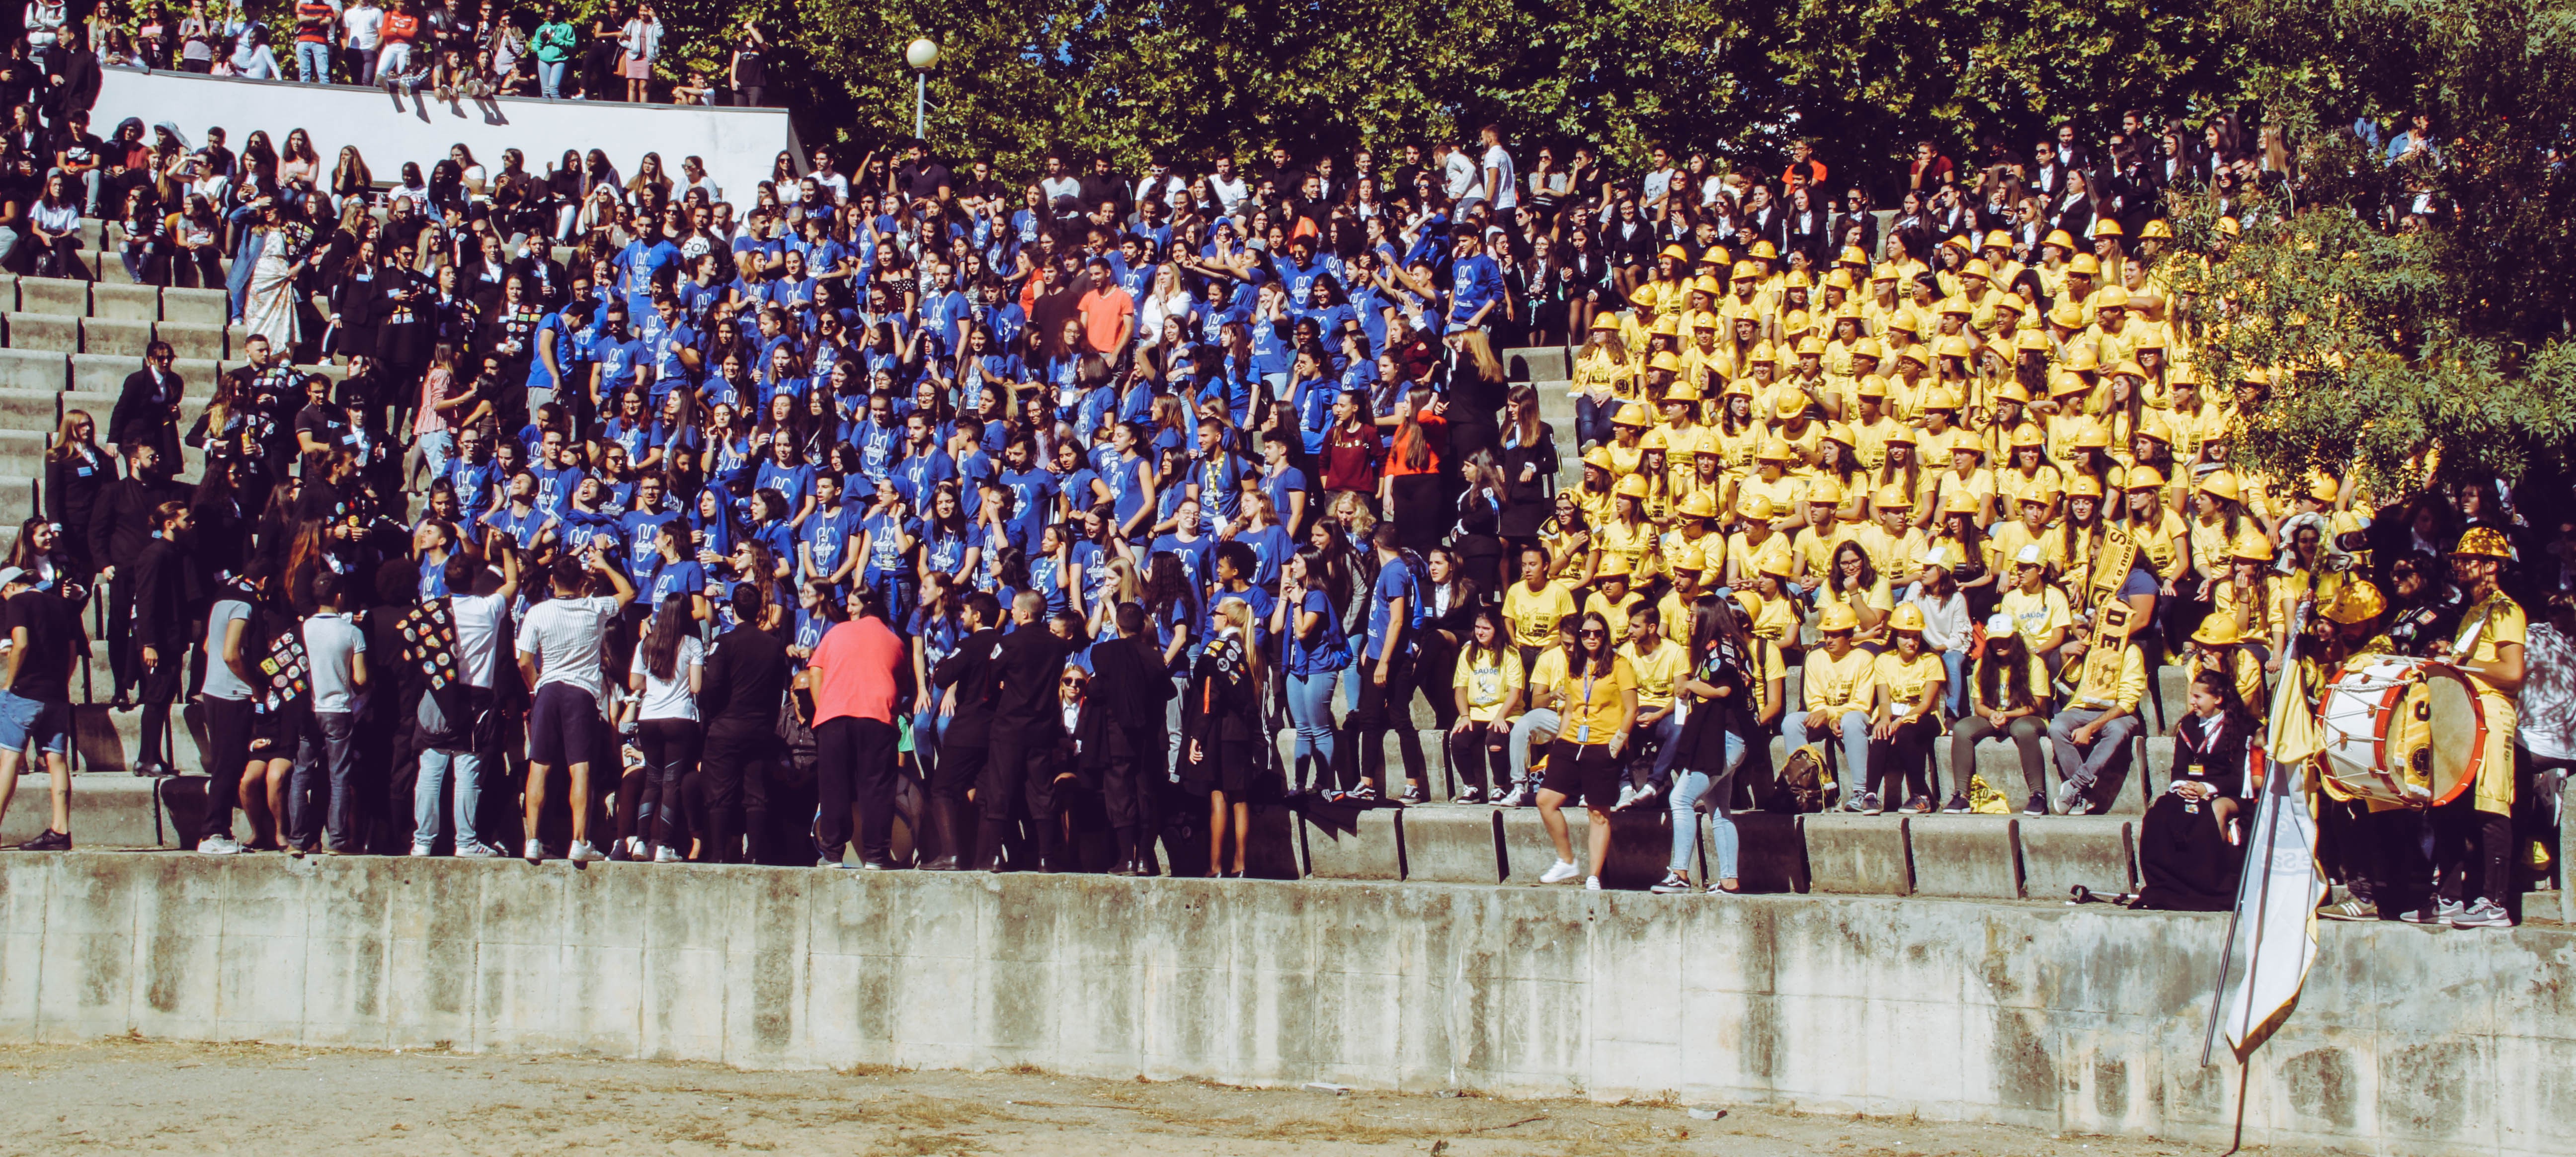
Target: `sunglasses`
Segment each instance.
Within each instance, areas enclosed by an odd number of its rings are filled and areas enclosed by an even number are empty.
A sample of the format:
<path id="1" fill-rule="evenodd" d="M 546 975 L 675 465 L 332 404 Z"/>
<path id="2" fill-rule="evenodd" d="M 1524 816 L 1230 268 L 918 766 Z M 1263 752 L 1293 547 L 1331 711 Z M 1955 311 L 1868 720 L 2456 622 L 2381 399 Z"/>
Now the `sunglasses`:
<path id="1" fill-rule="evenodd" d="M 1586 629 L 1578 632 L 1578 637 L 1604 637 L 1608 633 L 1604 630 L 1598 629 Z"/>

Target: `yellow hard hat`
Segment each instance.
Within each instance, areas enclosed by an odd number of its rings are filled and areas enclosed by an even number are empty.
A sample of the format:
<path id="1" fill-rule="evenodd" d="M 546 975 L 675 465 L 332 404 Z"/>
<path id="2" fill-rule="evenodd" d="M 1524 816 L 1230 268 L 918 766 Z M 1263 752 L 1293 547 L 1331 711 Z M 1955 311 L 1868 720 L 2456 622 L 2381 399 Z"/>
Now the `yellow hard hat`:
<path id="1" fill-rule="evenodd" d="M 2122 485 L 2123 491 L 2154 490 L 2163 489 L 2167 480 L 2156 467 L 2143 465 L 2130 468 L 2125 474 Z"/>
<path id="2" fill-rule="evenodd" d="M 2009 444 L 2013 449 L 2038 448 L 2045 446 L 2045 438 L 2043 433 L 2035 424 L 2024 422 L 2013 428 L 2009 436 Z"/>
<path id="3" fill-rule="evenodd" d="M 2160 218 L 2149 221 L 2142 229 L 2140 235 L 2141 239 L 2171 239 L 2174 235 L 2168 222 Z"/>
<path id="4" fill-rule="evenodd" d="M 1652 424 L 1652 418 L 1645 406 L 1639 403 L 1631 402 L 1623 404 L 1613 417 L 1613 425 L 1619 425 L 1643 428 Z"/>
<path id="5" fill-rule="evenodd" d="M 1666 403 L 1677 403 L 1696 404 L 1700 399 L 1696 390 L 1688 382 L 1676 380 L 1668 385 L 1660 401 Z"/>
<path id="6" fill-rule="evenodd" d="M 2387 608 L 2385 597 L 2373 583 L 2366 579 L 2347 576 L 2341 589 L 2333 600 L 2325 605 L 2320 612 L 2329 620 L 2339 624 L 2350 625 L 2367 622 L 2383 614 Z"/>
<path id="7" fill-rule="evenodd" d="M 1605 556 L 1593 574 L 1595 578 L 1624 578 L 1631 574 L 1632 568 L 1629 559 L 1623 554 L 1613 553 Z"/>
<path id="8" fill-rule="evenodd" d="M 1886 384 L 1883 378 L 1875 373 L 1861 377 L 1856 387 L 1856 396 L 1863 399 L 1877 398 L 1882 399 L 1886 397 Z"/>
<path id="9" fill-rule="evenodd" d="M 1892 262 L 1882 262 L 1873 268 L 1871 281 L 1895 281 L 1900 279 L 1901 274 L 1898 266 Z"/>
<path id="10" fill-rule="evenodd" d="M 1775 259 L 1779 256 L 1776 248 L 1769 240 L 1757 240 L 1751 248 L 1749 255 L 1754 258 L 1765 260 Z"/>
<path id="11" fill-rule="evenodd" d="M 1884 344 L 1877 337 L 1863 337 L 1853 342 L 1852 353 L 1853 357 L 1868 357 L 1874 359 L 1884 358 L 1885 352 Z"/>
<path id="12" fill-rule="evenodd" d="M 2101 480 L 2093 475 L 2079 475 L 2067 485 L 2065 496 L 2071 500 L 2078 498 L 2088 498 L 2098 500 L 2105 496 Z"/>
<path id="13" fill-rule="evenodd" d="M 1592 332 L 1618 332 L 1622 327 L 1616 314 L 1604 312 L 1596 315 L 1590 327 Z"/>
<path id="14" fill-rule="evenodd" d="M 2479 526 L 2467 530 L 2449 553 L 2453 556 L 2481 557 L 2510 560 L 2514 557 L 2510 543 L 2501 531 L 2493 527 Z"/>
<path id="15" fill-rule="evenodd" d="M 1890 445 L 1901 444 L 1912 446 L 1918 443 L 1917 434 L 1913 427 L 1897 422 L 1885 435 L 1884 442 Z"/>
<path id="16" fill-rule="evenodd" d="M 1731 279 L 1737 281 L 1762 279 L 1764 271 L 1759 264 L 1750 260 L 1742 260 L 1734 263 L 1731 272 Z"/>
<path id="17" fill-rule="evenodd" d="M 1972 258 L 1963 264 L 1961 271 L 1962 276 L 1990 280 L 1993 272 L 1991 264 L 1982 258 Z"/>
<path id="18" fill-rule="evenodd" d="M 1971 358 L 1974 353 L 1975 346 L 1973 341 L 1965 335 L 1952 334 L 1935 339 L 1933 346 L 1936 356 L 1944 357 Z"/>
<path id="19" fill-rule="evenodd" d="M 1775 403 L 1776 418 L 1781 421 L 1791 420 L 1806 412 L 1808 405 L 1808 400 L 1804 393 L 1795 389 L 1783 388 Z"/>
<path id="20" fill-rule="evenodd" d="M 1678 549 L 1672 552 L 1667 561 L 1671 570 L 1676 573 L 1698 573 L 1707 570 L 1705 549 L 1697 545 L 1685 544 Z"/>
<path id="21" fill-rule="evenodd" d="M 1691 291 L 1708 293 L 1714 296 L 1722 296 L 1724 292 L 1723 284 L 1711 274 L 1701 274 L 1691 280 L 1690 285 Z"/>
<path id="22" fill-rule="evenodd" d="M 2067 263 L 2067 270 L 2070 275 L 2098 276 L 2100 272 L 2099 260 L 2089 252 L 2075 254 Z"/>
<path id="23" fill-rule="evenodd" d="M 1651 334 L 1663 336 L 1679 336 L 1679 319 L 1677 315 L 1668 313 L 1656 319 L 1650 328 Z"/>
<path id="24" fill-rule="evenodd" d="M 2232 617 L 2213 613 L 2204 618 L 2199 626 L 2190 636 L 2193 641 L 2210 646 L 2234 646 L 2241 642 L 2240 632 Z"/>
<path id="25" fill-rule="evenodd" d="M 1963 490 L 1951 493 L 1944 502 L 1942 508 L 1942 514 L 1966 514 L 1973 515 L 1979 512 L 1980 502 L 1974 494 Z"/>
<path id="26" fill-rule="evenodd" d="M 2147 411 L 2136 426 L 2135 435 L 2160 443 L 2170 445 L 2173 441 L 2171 426 L 2168 420 L 2159 411 Z"/>
<path id="27" fill-rule="evenodd" d="M 1677 513 L 1685 517 L 1696 518 L 1714 518 L 1717 513 L 1716 504 L 1711 492 L 1707 490 L 1698 490 L 1684 497 L 1677 506 Z"/>
<path id="28" fill-rule="evenodd" d="M 1659 252 L 1658 256 L 1685 261 L 1689 260 L 1689 254 L 1682 246 L 1676 243 L 1667 245 L 1664 249 Z"/>
<path id="29" fill-rule="evenodd" d="M 1858 444 L 1856 436 L 1850 425 L 1843 422 L 1828 422 L 1824 428 L 1822 436 L 1825 440 L 1835 442 L 1848 447 L 1856 447 Z"/>
<path id="30" fill-rule="evenodd" d="M 1847 633 L 1857 630 L 1859 623 L 1853 608 L 1841 603 L 1831 603 L 1824 608 L 1818 620 L 1818 631 L 1825 634 Z"/>
<path id="31" fill-rule="evenodd" d="M 2123 359 L 2108 371 L 2112 376 L 2128 376 L 2138 378 L 2143 380 L 2149 376 L 2140 364 L 2134 360 Z"/>
<path id="32" fill-rule="evenodd" d="M 2097 240 L 2103 237 L 2117 237 L 2124 234 L 2116 218 L 2104 217 L 2096 221 L 2094 229 L 2094 235 Z"/>
<path id="33" fill-rule="evenodd" d="M 1795 347 L 1795 352 L 1799 357 L 1812 356 L 1821 356 L 1824 351 L 1824 344 L 1821 339 L 1813 336 L 1809 336 L 1799 340 Z"/>
<path id="34" fill-rule="evenodd" d="M 1922 403 L 1923 409 L 1927 411 L 1955 411 L 1963 408 L 1963 401 L 1957 391 L 1946 387 L 1926 391 Z"/>
<path id="35" fill-rule="evenodd" d="M 1893 485 L 1889 485 L 1881 488 L 1874 496 L 1873 505 L 1880 510 L 1910 509 L 1914 503 L 1903 488 Z"/>
<path id="36" fill-rule="evenodd" d="M 1675 352 L 1663 351 L 1655 354 L 1649 361 L 1649 369 L 1678 373 L 1682 368 L 1681 359 Z"/>
<path id="37" fill-rule="evenodd" d="M 1936 306 L 1936 311 L 1942 315 L 1968 316 L 1973 313 L 1973 308 L 1964 297 L 1952 296 L 1940 300 Z"/>
<path id="38" fill-rule="evenodd" d="M 1830 477 L 1818 479 L 1809 486 L 1805 496 L 1805 501 L 1810 504 L 1839 505 L 1843 498 L 1842 490 L 1838 483 Z"/>
<path id="39" fill-rule="evenodd" d="M 1597 446 L 1583 454 L 1581 461 L 1586 467 L 1597 467 L 1607 472 L 1615 470 L 1614 459 L 1607 448 Z"/>
<path id="40" fill-rule="evenodd" d="M 1778 363 L 1777 351 L 1769 341 L 1761 341 L 1756 343 L 1747 353 L 1745 360 L 1748 365 L 1756 363 Z"/>
<path id="41" fill-rule="evenodd" d="M 2074 442 L 2075 450 L 2107 449 L 2110 444 L 2109 432 L 2097 422 L 2088 422 L 2078 429 Z"/>
<path id="42" fill-rule="evenodd" d="M 2238 219 L 2232 216 L 2223 216 L 2218 219 L 2215 228 L 2219 234 L 2229 237 L 2237 237 L 2241 235 L 2241 227 Z"/>
<path id="43" fill-rule="evenodd" d="M 2098 370 L 2098 349 L 2090 343 L 2078 343 L 2069 348 L 2064 367 L 2071 372 L 2089 372 Z"/>
<path id="44" fill-rule="evenodd" d="M 1766 521 L 1778 515 L 1768 497 L 1758 494 L 1740 496 L 1737 505 L 1739 515 L 1749 520 Z"/>
<path id="45" fill-rule="evenodd" d="M 1867 255 L 1859 246 L 1845 246 L 1839 253 L 1836 263 L 1839 266 L 1857 267 L 1866 270 L 1870 264 Z"/>
<path id="46" fill-rule="evenodd" d="M 1918 633 L 1925 629 L 1925 617 L 1918 604 L 1909 601 L 1896 607 L 1886 622 L 1888 629 L 1895 632 Z M 1843 609 L 1839 603 L 1832 609 Z"/>
<path id="47" fill-rule="evenodd" d="M 1778 437 L 1770 437 L 1763 441 L 1757 453 L 1757 461 L 1787 462 L 1796 459 L 1788 442 Z"/>
<path id="48" fill-rule="evenodd" d="M 1620 478 L 1614 490 L 1616 496 L 1643 499 L 1649 496 L 1649 486 L 1646 478 L 1641 475 L 1632 474 Z"/>
<path id="49" fill-rule="evenodd" d="M 2092 296 L 2092 302 L 2096 309 L 2117 308 L 2126 309 L 2130 303 L 2130 295 L 2124 287 L 2115 284 L 2103 287 Z"/>
<path id="50" fill-rule="evenodd" d="M 2011 250 L 2013 243 L 2010 234 L 2002 230 L 1991 230 L 1983 238 L 1981 248 Z"/>
<path id="51" fill-rule="evenodd" d="M 2055 246 L 2072 252 L 2077 247 L 2074 239 L 2070 233 L 2062 229 L 2055 229 L 2046 234 L 2041 243 L 2045 246 Z"/>
<path id="52" fill-rule="evenodd" d="M 2043 506 L 2052 505 L 2059 496 L 2060 491 L 2056 482 L 2050 478 L 2043 477 L 2032 482 L 2018 501 L 2024 503 L 2033 503 Z"/>
<path id="53" fill-rule="evenodd" d="M 1730 592 L 1742 607 L 1748 619 L 1758 618 L 1764 605 L 1764 600 L 1759 594 L 1750 590 L 1734 590 Z"/>
<path id="54" fill-rule="evenodd" d="M 2233 472 L 2223 469 L 2211 473 L 2202 480 L 2197 489 L 2225 501 L 2233 502 L 2241 500 L 2242 495 L 2239 480 Z"/>
<path id="55" fill-rule="evenodd" d="M 2230 546 L 2231 557 L 2238 560 L 2268 562 L 2274 561 L 2275 553 L 2272 543 L 2261 534 L 2250 530 L 2238 535 Z"/>

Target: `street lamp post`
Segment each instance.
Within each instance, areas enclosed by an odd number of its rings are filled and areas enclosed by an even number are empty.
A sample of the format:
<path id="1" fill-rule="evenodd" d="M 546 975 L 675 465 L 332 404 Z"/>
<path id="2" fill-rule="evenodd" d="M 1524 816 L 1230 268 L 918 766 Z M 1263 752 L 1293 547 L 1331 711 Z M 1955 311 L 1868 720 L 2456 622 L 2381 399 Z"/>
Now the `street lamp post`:
<path id="1" fill-rule="evenodd" d="M 927 72 L 937 64 L 940 49 L 937 44 L 926 38 L 917 38 L 908 45 L 905 51 L 906 62 L 916 72 L 916 102 L 915 139 L 926 137 L 926 96 Z"/>

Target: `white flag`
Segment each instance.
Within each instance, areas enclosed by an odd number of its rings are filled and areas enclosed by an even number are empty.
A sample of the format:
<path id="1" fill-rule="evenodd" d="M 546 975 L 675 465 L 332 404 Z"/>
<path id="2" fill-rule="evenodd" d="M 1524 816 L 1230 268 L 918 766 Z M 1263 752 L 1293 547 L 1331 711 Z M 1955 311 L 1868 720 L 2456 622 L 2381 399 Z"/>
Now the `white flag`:
<path id="1" fill-rule="evenodd" d="M 2240 890 L 2237 918 L 2246 963 L 2227 1018 L 2227 1038 L 2240 1057 L 2272 1027 L 2297 996 L 2316 954 L 2315 908 L 2323 898 L 2315 860 L 2315 828 L 2304 802 L 2301 761 L 2267 774 L 2266 790 L 2248 834 L 2245 872 L 2251 876 Z"/>

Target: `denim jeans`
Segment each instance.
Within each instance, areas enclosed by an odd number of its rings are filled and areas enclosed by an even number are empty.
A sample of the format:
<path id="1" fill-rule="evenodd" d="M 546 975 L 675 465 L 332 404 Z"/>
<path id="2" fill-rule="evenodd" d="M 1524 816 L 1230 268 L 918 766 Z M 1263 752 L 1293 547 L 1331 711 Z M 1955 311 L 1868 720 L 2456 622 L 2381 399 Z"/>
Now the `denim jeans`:
<path id="1" fill-rule="evenodd" d="M 1326 783 L 1332 782 L 1336 722 L 1332 715 L 1331 700 L 1335 684 L 1342 672 L 1336 670 L 1289 676 L 1288 710 L 1297 734 L 1295 749 L 1295 786 L 1303 787 L 1309 782 L 1305 771 L 1312 759 L 1318 772 L 1315 778 Z"/>
<path id="2" fill-rule="evenodd" d="M 327 42 L 300 41 L 296 43 L 296 58 L 301 81 L 307 84 L 326 84 L 331 82 L 331 45 Z"/>
<path id="3" fill-rule="evenodd" d="M 1944 662 L 1946 673 L 1945 692 L 1949 714 L 1954 719 L 1968 717 L 1968 688 L 1966 680 L 1970 657 L 1966 646 L 1955 648 L 1938 652 Z"/>
<path id="4" fill-rule="evenodd" d="M 1643 782 L 1660 790 L 1668 783 L 1677 752 L 1683 717 L 1674 710 L 1656 723 L 1636 726 L 1632 734 L 1631 760 L 1641 756 L 1649 743 L 1656 751 L 1649 771 Z M 1636 782 L 1633 772 L 1629 781 Z"/>
<path id="5" fill-rule="evenodd" d="M 454 844 L 460 851 L 480 841 L 473 823 L 480 800 L 479 757 L 473 753 L 430 748 L 421 752 L 414 805 L 416 827 L 412 842 L 419 848 L 434 846 L 439 830 L 441 794 L 449 785 L 452 772 Z"/>
<path id="6" fill-rule="evenodd" d="M 567 75 L 570 61 L 568 60 L 549 62 L 540 61 L 537 66 L 542 96 L 548 99 L 561 99 L 563 83 Z"/>
<path id="7" fill-rule="evenodd" d="M 2139 727 L 2139 717 L 2133 712 L 2103 725 L 2088 749 L 2080 751 L 2072 737 L 2074 732 L 2104 714 L 2100 709 L 2070 707 L 2057 715 L 2048 728 L 2061 782 L 2076 784 L 2081 791 L 2091 792 L 2115 760 L 2125 758 L 2129 740 Z"/>
<path id="8" fill-rule="evenodd" d="M 1744 737 L 1731 733 L 1725 736 L 1725 767 L 1715 776 L 1694 769 L 1678 772 L 1669 801 L 1673 846 L 1668 867 L 1677 874 L 1687 872 L 1695 825 L 1691 822 L 1695 802 L 1708 792 L 1715 791 L 1711 813 L 1711 835 L 1715 866 L 1709 877 L 1712 882 L 1737 877 L 1739 837 L 1731 816 L 1733 781 L 1745 757 Z"/>
<path id="9" fill-rule="evenodd" d="M 1869 715 L 1857 710 L 1843 713 L 1836 727 L 1841 736 L 1842 755 L 1836 779 L 1843 799 L 1857 798 L 1865 788 L 1869 764 L 1868 755 L 1870 736 Z M 1782 729 L 1788 752 L 1793 753 L 1813 738 L 1830 742 L 1829 736 L 1809 736 L 1806 722 L 1809 712 L 1795 709 L 1784 712 Z"/>
<path id="10" fill-rule="evenodd" d="M 147 283 L 153 271 L 155 256 L 148 247 L 138 249 L 130 246 L 119 246 L 119 255 L 132 283 L 138 285 Z"/>
<path id="11" fill-rule="evenodd" d="M 1531 747 L 1536 733 L 1543 732 L 1554 735 L 1561 725 L 1560 715 L 1550 709 L 1531 709 L 1513 724 L 1509 740 L 1510 768 L 1513 786 L 1534 786 L 1529 772 Z"/>
<path id="12" fill-rule="evenodd" d="M 416 443 L 432 480 L 444 477 L 454 452 L 454 436 L 447 431 L 433 431 L 418 435 Z"/>
<path id="13" fill-rule="evenodd" d="M 1183 710 L 1189 694 L 1190 679 L 1187 674 L 1171 676 L 1174 693 L 1166 705 L 1167 740 L 1166 761 L 1170 782 L 1179 783 L 1179 771 L 1182 766 L 1182 754 Z"/>
<path id="14" fill-rule="evenodd" d="M 301 738 L 290 779 L 291 843 L 311 851 L 315 845 L 317 809 L 331 849 L 353 851 L 353 823 L 356 818 L 354 712 L 312 712 L 312 726 Z"/>

